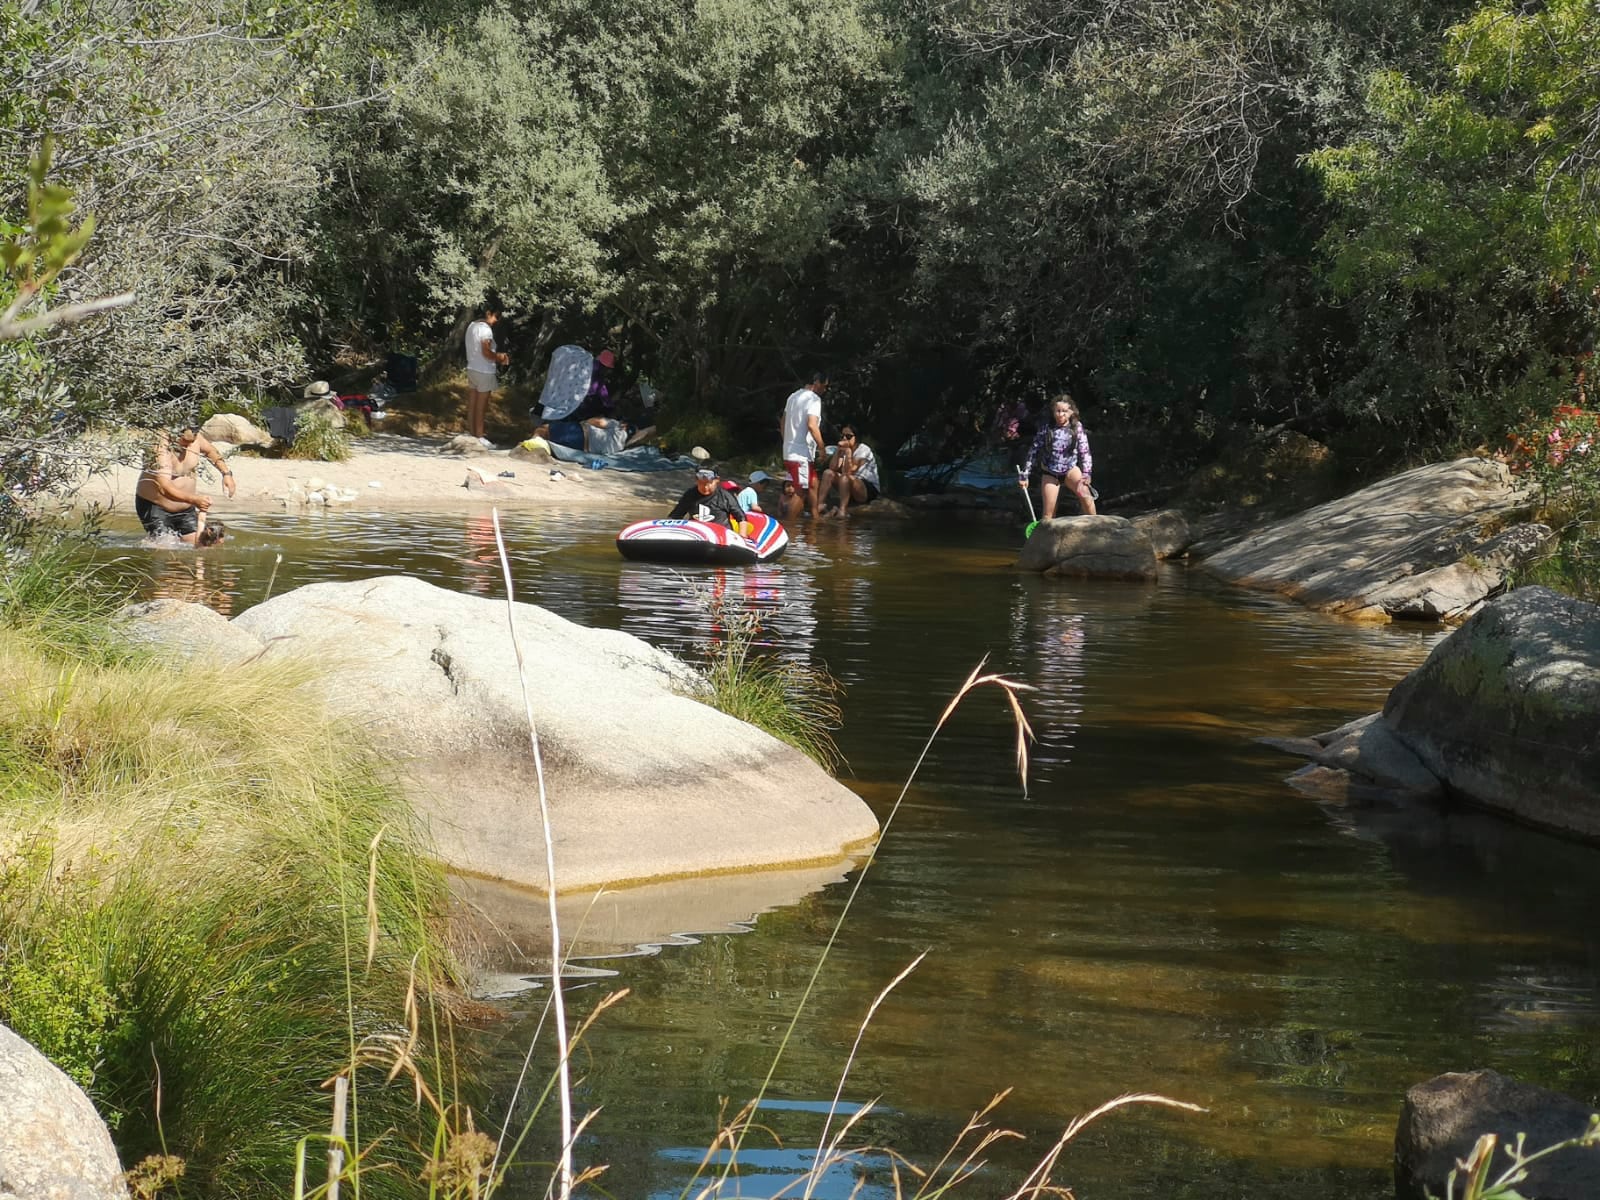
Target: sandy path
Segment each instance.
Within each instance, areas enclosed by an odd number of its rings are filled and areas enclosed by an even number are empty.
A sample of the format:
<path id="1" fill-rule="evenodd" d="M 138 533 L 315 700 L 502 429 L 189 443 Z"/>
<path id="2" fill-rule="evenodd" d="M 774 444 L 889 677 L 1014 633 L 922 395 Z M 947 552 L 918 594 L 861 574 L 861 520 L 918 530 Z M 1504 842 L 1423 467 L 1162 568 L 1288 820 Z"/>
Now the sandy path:
<path id="1" fill-rule="evenodd" d="M 227 500 L 216 472 L 207 468 L 199 490 L 218 498 L 217 512 L 300 509 L 298 501 L 285 501 L 295 486 L 308 491 L 319 482 L 356 493 L 353 503 L 367 509 L 474 508 L 495 504 L 503 507 L 602 508 L 648 512 L 661 508 L 661 515 L 693 480 L 689 470 L 649 473 L 589 469 L 575 464 L 538 462 L 500 450 L 465 455 L 445 450 L 445 440 L 378 434 L 355 441 L 352 459 L 340 463 L 264 458 L 243 450 L 230 452 L 229 461 L 237 482 L 237 495 Z M 77 502 L 131 512 L 138 467 L 120 464 L 84 482 Z M 485 487 L 475 474 L 481 472 L 493 481 Z M 513 471 L 514 478 L 500 479 L 501 471 Z"/>

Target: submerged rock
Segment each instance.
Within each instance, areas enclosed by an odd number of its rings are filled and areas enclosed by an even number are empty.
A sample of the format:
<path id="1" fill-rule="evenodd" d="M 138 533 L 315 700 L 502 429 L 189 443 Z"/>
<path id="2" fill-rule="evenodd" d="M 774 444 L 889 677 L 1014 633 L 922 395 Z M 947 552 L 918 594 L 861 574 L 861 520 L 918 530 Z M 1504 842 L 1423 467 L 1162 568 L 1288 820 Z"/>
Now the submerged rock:
<path id="1" fill-rule="evenodd" d="M 0 1146 L 0 1196 L 22 1198 L 60 1198 L 64 1200 L 126 1200 L 128 1194 L 118 1156 L 105 1125 L 85 1093 L 38 1050 L 6 1026 L 0 1025 Z"/>
<path id="2" fill-rule="evenodd" d="M 1407 1090 L 1395 1138 L 1395 1193 L 1397 1200 L 1413 1200 L 1463 1194 L 1464 1171 L 1458 1171 L 1453 1194 L 1448 1188 L 1449 1176 L 1470 1154 L 1481 1135 L 1495 1133 L 1500 1146 L 1514 1146 L 1519 1135 L 1526 1135 L 1524 1153 L 1531 1154 L 1579 1135 L 1588 1128 L 1594 1109 L 1559 1093 L 1513 1080 L 1490 1069 L 1443 1074 Z M 1517 1194 L 1529 1200 L 1592 1200 L 1600 1195 L 1600 1146 L 1567 1148 L 1529 1166 L 1527 1180 L 1517 1185 Z M 1497 1147 L 1489 1177 L 1495 1179 L 1512 1165 L 1509 1157 Z"/>
<path id="3" fill-rule="evenodd" d="M 1125 518 L 1099 515 L 1058 518 L 1040 522 L 1022 549 L 1016 564 L 1019 569 L 1043 572 L 1048 575 L 1126 579 L 1154 579 L 1157 574 L 1156 554 L 1149 538 Z"/>
<path id="4" fill-rule="evenodd" d="M 1206 569 L 1234 583 L 1285 594 L 1317 608 L 1360 618 L 1382 620 L 1410 618 L 1454 620 L 1468 616 L 1489 597 L 1503 590 L 1511 571 L 1541 553 L 1553 534 L 1545 526 L 1528 524 L 1494 534 L 1484 532 L 1525 501 L 1502 463 L 1471 458 L 1425 466 L 1396 476 L 1253 533 L 1206 559 Z"/>

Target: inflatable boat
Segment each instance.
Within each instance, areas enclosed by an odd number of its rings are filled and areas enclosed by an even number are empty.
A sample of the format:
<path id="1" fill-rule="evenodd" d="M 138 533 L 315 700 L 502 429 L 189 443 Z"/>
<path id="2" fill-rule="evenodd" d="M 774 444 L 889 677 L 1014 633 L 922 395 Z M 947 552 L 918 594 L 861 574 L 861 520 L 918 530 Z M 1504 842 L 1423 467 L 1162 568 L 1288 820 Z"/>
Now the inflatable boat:
<path id="1" fill-rule="evenodd" d="M 750 513 L 751 533 L 746 537 L 724 524 L 713 524 L 692 520 L 659 519 L 636 522 L 620 532 L 615 540 L 618 550 L 626 559 L 686 565 L 742 565 L 771 561 L 781 556 L 788 546 L 788 534 L 780 522 L 762 513 Z"/>

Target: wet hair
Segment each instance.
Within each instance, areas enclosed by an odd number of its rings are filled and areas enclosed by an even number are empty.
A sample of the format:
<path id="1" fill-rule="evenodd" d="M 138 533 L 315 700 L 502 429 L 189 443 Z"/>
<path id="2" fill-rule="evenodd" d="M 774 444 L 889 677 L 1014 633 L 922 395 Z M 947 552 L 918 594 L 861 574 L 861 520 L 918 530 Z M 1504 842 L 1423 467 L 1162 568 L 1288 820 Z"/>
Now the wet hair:
<path id="1" fill-rule="evenodd" d="M 224 540 L 226 533 L 226 528 L 224 523 L 220 521 L 207 521 L 206 525 L 200 532 L 196 543 L 197 547 L 210 547 L 220 543 Z"/>

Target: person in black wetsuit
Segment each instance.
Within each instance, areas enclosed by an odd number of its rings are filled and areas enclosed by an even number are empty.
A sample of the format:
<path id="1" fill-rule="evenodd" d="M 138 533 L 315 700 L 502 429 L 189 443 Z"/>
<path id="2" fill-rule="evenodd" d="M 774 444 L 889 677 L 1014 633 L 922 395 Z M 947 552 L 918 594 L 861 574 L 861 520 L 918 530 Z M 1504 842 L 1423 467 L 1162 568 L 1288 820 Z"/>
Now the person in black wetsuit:
<path id="1" fill-rule="evenodd" d="M 736 530 L 747 520 L 745 510 L 739 505 L 736 493 L 719 485 L 716 469 L 709 467 L 702 467 L 696 471 L 695 484 L 683 493 L 667 519 L 692 519 L 714 524 L 726 521 Z"/>

